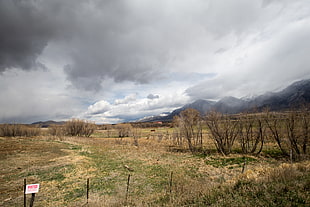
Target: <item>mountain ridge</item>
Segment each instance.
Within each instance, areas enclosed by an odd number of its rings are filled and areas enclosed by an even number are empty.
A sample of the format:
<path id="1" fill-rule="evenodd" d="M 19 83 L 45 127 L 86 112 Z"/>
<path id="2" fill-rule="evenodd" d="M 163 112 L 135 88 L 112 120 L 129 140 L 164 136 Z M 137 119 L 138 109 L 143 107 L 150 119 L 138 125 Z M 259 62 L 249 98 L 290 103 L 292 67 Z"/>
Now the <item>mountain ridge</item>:
<path id="1" fill-rule="evenodd" d="M 228 96 L 223 98 L 218 101 L 213 101 L 200 99 L 193 102 L 175 110 L 165 116 L 153 116 L 146 119 L 140 119 L 139 121 L 145 122 L 158 121 L 171 121 L 175 115 L 178 115 L 182 111 L 188 108 L 192 108 L 198 110 L 201 114 L 205 114 L 207 112 L 211 110 L 215 110 L 223 113 L 232 114 L 239 113 L 252 110 L 254 109 L 260 111 L 264 109 L 264 108 L 268 108 L 272 111 L 278 111 L 292 108 L 300 106 L 302 104 L 310 103 L 310 79 L 297 81 L 288 86 L 282 90 L 278 92 L 267 92 L 261 95 L 245 99 Z"/>

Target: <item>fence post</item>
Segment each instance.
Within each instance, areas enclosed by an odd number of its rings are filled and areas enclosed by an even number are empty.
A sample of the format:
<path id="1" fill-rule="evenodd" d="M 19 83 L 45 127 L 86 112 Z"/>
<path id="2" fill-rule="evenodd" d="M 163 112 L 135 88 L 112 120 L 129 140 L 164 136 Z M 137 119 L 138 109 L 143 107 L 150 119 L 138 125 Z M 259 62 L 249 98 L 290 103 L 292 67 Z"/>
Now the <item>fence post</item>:
<path id="1" fill-rule="evenodd" d="M 127 183 L 126 196 L 126 203 L 127 203 L 129 191 L 130 179 L 130 175 L 131 177 L 130 173 L 128 176 Z"/>
<path id="2" fill-rule="evenodd" d="M 24 196 L 23 194 L 24 198 L 24 207 L 26 207 L 26 178 L 24 178 L 24 187 L 23 185 L 24 192 Z"/>
<path id="3" fill-rule="evenodd" d="M 169 183 L 169 191 L 170 195 L 172 191 L 172 187 L 173 175 L 173 171 L 171 171 Z"/>
<path id="4" fill-rule="evenodd" d="M 88 205 L 89 195 L 89 178 L 87 178 L 87 202 L 86 202 Z"/>
<path id="5" fill-rule="evenodd" d="M 247 165 L 246 161 L 246 157 L 244 157 L 244 161 L 242 169 L 242 173 L 244 173 L 246 169 L 246 163 Z"/>

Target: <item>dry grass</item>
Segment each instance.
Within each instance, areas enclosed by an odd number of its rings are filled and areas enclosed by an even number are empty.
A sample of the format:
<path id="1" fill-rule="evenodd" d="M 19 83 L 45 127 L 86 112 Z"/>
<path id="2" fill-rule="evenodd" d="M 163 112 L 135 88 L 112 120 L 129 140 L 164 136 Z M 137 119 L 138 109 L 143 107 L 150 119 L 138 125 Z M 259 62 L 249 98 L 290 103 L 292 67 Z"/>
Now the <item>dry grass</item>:
<path id="1" fill-rule="evenodd" d="M 243 156 L 236 154 L 224 157 L 214 152 L 212 141 L 208 139 L 204 142 L 208 148 L 207 154 L 193 155 L 181 147 L 168 147 L 172 145 L 171 140 L 165 139 L 160 140 L 151 134 L 150 129 L 144 129 L 136 142 L 132 137 L 126 138 L 100 138 L 100 131 L 92 138 L 63 137 L 61 141 L 41 138 L 34 139 L 24 138 L 0 138 L 1 149 L 0 154 L 1 173 L 0 206 L 22 206 L 22 191 L 23 179 L 27 177 L 28 183 L 33 182 L 41 184 L 41 188 L 36 197 L 35 206 L 145 206 L 204 206 L 208 205 L 219 206 L 231 203 L 238 207 L 243 198 L 249 197 L 248 205 L 253 204 L 250 196 L 245 193 L 249 188 L 253 188 L 253 194 L 261 190 L 260 186 L 266 186 L 270 183 L 281 182 L 286 179 L 289 185 L 288 189 L 292 188 L 290 183 L 294 182 L 303 187 L 310 183 L 309 179 L 303 183 L 299 180 L 310 170 L 309 162 L 298 163 L 293 165 L 285 164 L 272 158 L 260 157 L 250 157 L 245 172 L 241 174 Z M 86 178 L 90 178 L 90 192 L 89 203 L 86 205 Z M 128 198 L 126 202 L 126 186 L 128 174 L 131 174 Z M 159 129 L 154 133 L 170 133 L 172 129 L 166 128 Z M 302 191 L 298 190 L 298 194 L 305 195 L 310 189 L 306 189 Z M 172 186 L 170 189 L 170 177 L 173 171 Z M 233 193 L 239 198 L 234 202 Z M 128 167 L 134 171 L 129 171 L 124 166 Z M 274 194 L 268 193 L 264 198 Z"/>

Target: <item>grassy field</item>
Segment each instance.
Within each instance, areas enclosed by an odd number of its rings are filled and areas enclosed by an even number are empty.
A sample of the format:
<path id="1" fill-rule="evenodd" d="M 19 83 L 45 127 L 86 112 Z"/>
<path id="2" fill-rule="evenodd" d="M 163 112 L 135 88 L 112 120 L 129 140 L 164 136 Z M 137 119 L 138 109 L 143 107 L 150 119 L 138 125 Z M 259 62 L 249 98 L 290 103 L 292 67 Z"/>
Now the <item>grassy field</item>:
<path id="1" fill-rule="evenodd" d="M 305 161 L 291 164 L 287 161 L 276 156 L 278 152 L 271 145 L 258 157 L 234 153 L 225 157 L 216 153 L 212 141 L 207 139 L 204 140 L 206 153 L 193 155 L 184 148 L 174 146 L 168 136 L 158 139 L 157 135 L 171 133 L 171 128 L 162 128 L 152 132 L 148 129 L 139 130 L 139 139 L 130 138 L 104 138 L 106 134 L 105 130 L 98 131 L 90 138 L 71 137 L 53 138 L 46 136 L 31 138 L 22 138 L 0 137 L 0 162 L 1 166 L 0 189 L 0 206 L 23 206 L 23 183 L 25 177 L 28 183 L 40 183 L 40 192 L 36 195 L 35 206 L 310 206 L 310 161 Z M 86 185 L 88 177 L 90 182 L 89 196 L 88 203 L 86 197 Z M 129 185 L 127 185 L 129 173 L 130 175 Z M 30 197 L 28 196 L 28 206 Z"/>

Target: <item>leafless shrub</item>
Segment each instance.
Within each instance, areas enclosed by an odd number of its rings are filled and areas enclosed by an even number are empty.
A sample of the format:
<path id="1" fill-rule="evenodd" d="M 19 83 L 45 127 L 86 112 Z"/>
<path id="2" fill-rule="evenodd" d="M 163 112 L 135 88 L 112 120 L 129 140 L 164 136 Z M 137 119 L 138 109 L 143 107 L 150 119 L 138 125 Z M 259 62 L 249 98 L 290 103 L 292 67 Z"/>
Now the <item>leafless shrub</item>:
<path id="1" fill-rule="evenodd" d="M 309 107 L 304 107 L 301 114 L 301 142 L 302 150 L 303 154 L 309 154 L 310 136 L 310 111 Z"/>
<path id="2" fill-rule="evenodd" d="M 30 126 L 26 126 L 21 124 L 1 124 L 0 127 L 0 136 L 11 137 L 26 137 L 39 136 L 40 134 L 40 130 L 41 129 Z"/>
<path id="3" fill-rule="evenodd" d="M 183 137 L 184 137 L 187 142 L 190 151 L 193 152 L 199 149 L 202 149 L 202 119 L 200 115 L 199 111 L 190 108 L 181 112 L 180 115 L 175 117 L 174 121 L 179 130 L 179 137 L 182 141 Z"/>
<path id="4" fill-rule="evenodd" d="M 177 116 L 176 115 L 173 119 L 173 123 L 174 129 L 172 136 L 173 145 L 174 144 L 180 146 L 184 145 L 183 144 L 183 137 L 181 133 L 181 127 L 178 126 L 181 126 L 181 119 Z"/>
<path id="5" fill-rule="evenodd" d="M 63 126 L 56 125 L 53 125 L 49 126 L 48 130 L 50 135 L 57 137 L 61 137 L 65 135 L 65 131 Z"/>
<path id="6" fill-rule="evenodd" d="M 164 136 L 164 134 L 163 133 L 159 133 L 157 136 L 158 138 L 158 142 L 161 142 Z"/>
<path id="7" fill-rule="evenodd" d="M 138 139 L 141 138 L 141 131 L 137 128 L 132 128 L 131 126 L 131 129 L 133 137 L 133 142 L 134 146 L 139 146 L 139 144 Z"/>
<path id="8" fill-rule="evenodd" d="M 71 136 L 79 136 L 90 137 L 90 136 L 94 131 L 96 129 L 96 125 L 92 122 L 90 122 L 83 120 L 75 119 L 71 119 L 65 123 L 64 128 L 65 134 Z"/>
<path id="9" fill-rule="evenodd" d="M 306 108 L 303 109 L 298 111 L 294 110 L 284 113 L 274 113 L 268 112 L 265 118 L 265 121 L 270 131 L 273 138 L 284 155 L 288 156 L 291 154 L 293 159 L 298 159 L 304 156 L 309 156 L 309 149 L 308 149 L 310 142 L 309 138 L 310 134 L 309 126 L 310 120 L 309 110 Z"/>
<path id="10" fill-rule="evenodd" d="M 285 139 L 285 126 L 283 122 L 284 118 L 284 116 L 283 114 L 271 113 L 267 111 L 265 118 L 265 121 L 267 125 L 268 129 L 268 135 L 271 135 L 276 142 L 280 150 L 281 150 L 284 155 L 288 155 L 288 153 L 287 146 L 285 146 L 287 142 Z"/>
<path id="11" fill-rule="evenodd" d="M 132 132 L 132 128 L 131 124 L 118 124 L 116 127 L 116 128 L 118 132 L 118 136 L 121 138 L 125 137 L 129 137 L 131 132 Z"/>
<path id="12" fill-rule="evenodd" d="M 211 133 L 211 136 L 219 153 L 222 153 L 223 155 L 227 155 L 231 153 L 234 142 L 238 135 L 240 131 L 240 127 L 238 126 L 239 122 L 238 120 L 233 120 L 229 115 L 220 113 L 218 112 L 213 111 L 206 114 L 206 122 L 209 129 Z"/>
<path id="13" fill-rule="evenodd" d="M 254 114 L 250 114 L 246 113 L 241 115 L 240 114 L 239 120 L 238 118 L 240 130 L 239 128 L 238 140 L 241 146 L 242 152 L 246 154 L 248 153 L 252 153 L 258 154 L 262 151 L 264 143 L 265 131 L 265 126 L 262 119 L 260 115 Z"/>

